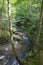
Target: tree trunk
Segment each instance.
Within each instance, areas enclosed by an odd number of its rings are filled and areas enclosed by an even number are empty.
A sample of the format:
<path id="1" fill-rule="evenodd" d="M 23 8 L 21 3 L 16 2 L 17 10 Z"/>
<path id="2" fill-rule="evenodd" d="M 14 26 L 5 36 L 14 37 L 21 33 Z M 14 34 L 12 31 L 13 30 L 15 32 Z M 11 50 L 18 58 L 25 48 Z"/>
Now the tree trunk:
<path id="1" fill-rule="evenodd" d="M 14 46 L 13 38 L 12 27 L 11 15 L 10 5 L 10 1 L 9 3 L 10 0 L 7 0 L 8 4 L 8 15 L 9 27 L 10 37 L 12 48 L 12 49 L 17 61 L 20 65 L 24 65 L 19 58 L 16 52 L 16 50 Z"/>
<path id="2" fill-rule="evenodd" d="M 43 0 L 42 1 L 41 10 L 40 14 L 39 25 L 38 31 L 37 42 L 36 42 L 39 48 L 38 51 L 38 53 L 40 57 L 39 56 L 40 65 L 43 65 L 42 59 L 43 57 L 43 51 L 41 50 L 40 49 L 42 45 L 43 41 L 41 44 L 42 39 L 41 41 L 42 37 L 43 32 L 42 34 L 43 31 L 42 30 L 43 25 L 42 27 L 43 21 Z"/>

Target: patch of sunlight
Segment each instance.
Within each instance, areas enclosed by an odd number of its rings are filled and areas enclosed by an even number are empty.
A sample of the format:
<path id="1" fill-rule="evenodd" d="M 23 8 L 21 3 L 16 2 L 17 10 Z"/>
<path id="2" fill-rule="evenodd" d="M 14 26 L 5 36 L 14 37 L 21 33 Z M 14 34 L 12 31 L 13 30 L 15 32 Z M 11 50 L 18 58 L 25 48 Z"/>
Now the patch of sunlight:
<path id="1" fill-rule="evenodd" d="M 10 3 L 16 3 L 18 1 L 16 0 L 10 0 Z"/>

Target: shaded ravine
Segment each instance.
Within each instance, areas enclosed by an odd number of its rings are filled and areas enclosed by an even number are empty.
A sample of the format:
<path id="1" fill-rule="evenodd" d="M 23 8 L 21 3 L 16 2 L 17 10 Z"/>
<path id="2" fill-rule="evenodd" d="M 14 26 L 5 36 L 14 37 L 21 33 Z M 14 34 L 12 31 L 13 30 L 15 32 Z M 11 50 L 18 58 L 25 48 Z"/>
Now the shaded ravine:
<path id="1" fill-rule="evenodd" d="M 23 39 L 23 43 L 20 44 L 18 41 L 18 40 L 15 40 L 15 47 L 17 49 L 17 51 L 19 51 L 18 55 L 19 59 L 22 59 L 23 57 L 25 57 L 25 53 L 31 50 L 32 45 L 27 35 L 21 32 L 21 31 L 16 32 L 17 34 L 21 36 L 22 39 Z M 19 65 L 19 63 L 17 61 L 14 55 L 10 54 L 10 57 L 9 54 L 4 54 L 0 56 L 0 59 L 2 59 L 2 61 L 4 61 L 6 63 L 2 65 Z M 26 46 L 23 48 L 23 45 Z M 20 47 L 21 47 L 21 50 L 20 50 Z M 5 60 L 3 60 L 3 58 L 4 58 Z M 3 57 L 1 58 L 1 57 Z M 22 51 L 21 50 L 22 50 Z M 12 51 L 11 51 L 12 52 Z M 20 52 L 21 51 L 21 52 Z M 8 56 L 9 56 L 9 57 Z M 7 57 L 8 57 L 8 58 Z M 1 65 L 1 64 L 0 64 Z"/>

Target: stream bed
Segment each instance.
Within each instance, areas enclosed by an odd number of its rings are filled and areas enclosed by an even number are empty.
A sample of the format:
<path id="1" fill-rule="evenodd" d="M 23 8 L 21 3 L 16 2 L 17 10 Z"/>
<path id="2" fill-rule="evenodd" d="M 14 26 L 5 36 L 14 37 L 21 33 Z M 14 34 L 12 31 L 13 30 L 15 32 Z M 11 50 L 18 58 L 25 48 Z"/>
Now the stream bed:
<path id="1" fill-rule="evenodd" d="M 6 43 L 4 44 L 0 44 L 0 65 L 20 65 L 17 61 L 14 55 L 13 55 L 11 43 Z M 16 49 L 19 59 L 21 59 L 25 57 L 25 53 L 26 53 L 31 50 L 32 45 L 29 39 L 26 34 L 19 32 L 18 31 L 18 36 L 19 34 L 22 38 L 23 40 L 22 44 L 20 40 L 20 43 L 18 40 L 14 40 L 15 44 L 14 45 Z"/>

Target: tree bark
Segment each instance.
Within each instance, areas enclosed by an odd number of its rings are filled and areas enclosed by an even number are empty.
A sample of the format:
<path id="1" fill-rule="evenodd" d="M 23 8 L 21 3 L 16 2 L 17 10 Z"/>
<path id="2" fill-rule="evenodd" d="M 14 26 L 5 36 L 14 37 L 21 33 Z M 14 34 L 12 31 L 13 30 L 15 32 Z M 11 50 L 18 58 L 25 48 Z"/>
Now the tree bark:
<path id="1" fill-rule="evenodd" d="M 39 24 L 38 32 L 37 41 L 36 43 L 39 44 L 40 36 L 41 31 L 42 27 L 43 17 L 43 0 L 42 0 L 41 11 L 40 13 Z"/>
<path id="2" fill-rule="evenodd" d="M 10 37 L 12 48 L 12 49 L 17 61 L 20 65 L 24 65 L 19 58 L 16 52 L 16 50 L 14 46 L 13 38 L 12 27 L 11 15 L 10 4 L 10 0 L 7 0 L 8 4 L 8 15 L 9 27 Z"/>
<path id="3" fill-rule="evenodd" d="M 42 58 L 43 58 L 43 51 L 42 50 L 40 50 L 41 43 L 40 43 L 41 40 L 40 40 L 40 36 L 41 36 L 41 30 L 42 30 L 42 27 L 43 27 L 42 24 L 43 24 L 43 0 L 42 0 L 42 5 L 41 6 L 40 18 L 39 18 L 39 28 L 38 28 L 38 36 L 37 36 L 37 40 L 36 42 L 39 48 L 38 50 L 38 53 L 40 57 L 39 58 L 40 65 L 43 65 Z M 41 39 L 42 39 L 42 38 Z"/>

